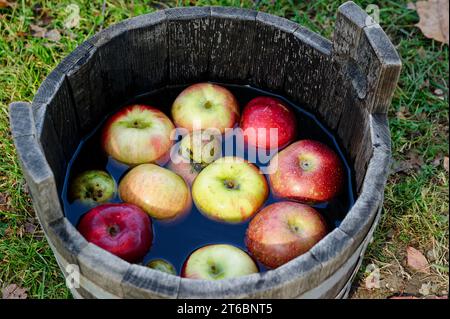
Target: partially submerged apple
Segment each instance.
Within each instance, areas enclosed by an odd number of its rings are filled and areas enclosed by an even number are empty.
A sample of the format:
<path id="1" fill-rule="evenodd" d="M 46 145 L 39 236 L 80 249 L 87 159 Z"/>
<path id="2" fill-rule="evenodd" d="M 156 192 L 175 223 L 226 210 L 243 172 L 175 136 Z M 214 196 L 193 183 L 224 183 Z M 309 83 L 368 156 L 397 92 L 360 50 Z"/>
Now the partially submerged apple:
<path id="1" fill-rule="evenodd" d="M 82 173 L 75 177 L 70 186 L 69 195 L 70 200 L 77 200 L 84 204 L 93 205 L 104 203 L 114 197 L 116 190 L 116 184 L 114 180 L 107 172 L 100 170 L 90 170 Z"/>
<path id="2" fill-rule="evenodd" d="M 174 125 L 166 115 L 157 109 L 147 105 L 135 104 L 122 109 L 109 118 L 104 126 L 102 134 L 102 139 L 103 147 L 107 154 L 119 161 L 127 164 L 134 165 L 153 162 L 165 162 L 168 158 L 168 154 L 173 143 L 171 136 L 173 133 Z"/>
<path id="3" fill-rule="evenodd" d="M 181 92 L 174 102 L 172 108 L 172 117 L 176 126 L 184 128 L 190 131 L 210 128 L 219 130 L 223 134 L 226 128 L 233 128 L 239 119 L 239 107 L 236 99 L 232 93 L 227 89 L 216 84 L 208 83 L 199 83 L 190 86 Z"/>
<path id="4" fill-rule="evenodd" d="M 336 153 L 326 145 L 316 141 L 310 140 L 301 140 L 290 145 L 272 158 L 268 170 L 274 173 L 268 175 L 270 184 L 273 194 L 277 197 L 291 199 L 305 203 L 310 204 L 325 202 L 329 201 L 339 194 L 342 189 L 344 180 L 344 170 L 342 162 Z"/>
<path id="5" fill-rule="evenodd" d="M 154 164 L 142 164 L 131 169 L 119 183 L 119 195 L 123 201 L 134 204 L 140 207 L 152 217 L 159 219 L 172 219 L 184 214 L 190 210 L 192 201 L 188 185 L 180 176 L 169 170 Z"/>
<path id="6" fill-rule="evenodd" d="M 286 263 L 296 257 L 306 252 L 327 234 L 327 226 L 325 221 L 321 215 L 313 208 L 303 204 L 285 201 L 275 203 L 268 206 L 261 210 L 251 221 L 247 229 L 245 241 L 248 249 L 253 256 L 268 268 L 276 268 Z"/>
<path id="7" fill-rule="evenodd" d="M 245 142 L 250 146 L 265 149 L 272 149 L 281 148 L 292 142 L 295 138 L 297 130 L 297 126 L 295 113 L 286 105 L 278 99 L 270 97 L 256 97 L 249 102 L 245 107 L 242 113 L 240 124 L 240 128 L 243 130 Z"/>
<path id="8" fill-rule="evenodd" d="M 191 186 L 194 180 L 201 170 L 216 159 L 221 156 L 221 136 L 216 134 L 212 131 L 204 130 L 199 131 L 194 131 L 184 136 L 180 142 L 178 152 L 173 154 L 171 160 L 168 165 L 168 168 L 183 177 L 187 184 Z"/>
<path id="9" fill-rule="evenodd" d="M 225 222 L 234 223 L 242 222 L 248 219 L 256 213 L 266 200 L 269 192 L 266 180 L 257 167 L 240 158 L 234 157 L 223 157 L 215 161 L 202 170 L 193 183 L 192 194 L 196 207 L 206 216 L 213 219 Z"/>
<path id="10" fill-rule="evenodd" d="M 147 267 L 163 272 L 174 275 L 176 275 L 176 270 L 174 266 L 170 263 L 167 261 L 163 259 L 153 259 L 146 264 Z"/>
<path id="11" fill-rule="evenodd" d="M 85 237 L 87 241 L 92 243 L 129 262 L 139 262 L 149 250 L 152 244 L 153 234 L 151 221 L 148 215 L 143 212 L 140 208 L 134 205 L 121 203 L 122 204 L 103 204 L 92 209 L 82 217 L 77 227 L 80 233 Z"/>
<path id="12" fill-rule="evenodd" d="M 193 252 L 184 263 L 181 275 L 182 277 L 194 279 L 215 280 L 234 278 L 255 273 L 259 271 L 257 266 L 253 259 L 245 252 L 238 248 L 231 245 L 223 244 L 206 245 L 198 249 Z"/>

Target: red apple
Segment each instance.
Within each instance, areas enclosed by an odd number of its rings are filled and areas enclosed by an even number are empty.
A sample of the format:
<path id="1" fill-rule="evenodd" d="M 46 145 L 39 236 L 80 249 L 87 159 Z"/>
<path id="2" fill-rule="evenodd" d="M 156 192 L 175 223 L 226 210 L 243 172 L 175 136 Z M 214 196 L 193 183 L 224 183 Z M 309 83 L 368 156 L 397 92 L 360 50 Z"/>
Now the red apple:
<path id="1" fill-rule="evenodd" d="M 168 155 L 173 144 L 172 136 L 174 129 L 174 125 L 166 115 L 155 108 L 145 105 L 136 104 L 124 108 L 110 117 L 104 126 L 102 134 L 102 141 L 103 147 L 107 154 L 119 161 L 124 163 L 133 165 L 154 162 L 163 163 L 168 160 Z"/>
<path id="2" fill-rule="evenodd" d="M 292 199 L 302 202 L 311 204 L 330 201 L 334 197 L 340 192 L 343 186 L 344 176 L 344 170 L 340 159 L 336 153 L 327 146 L 319 142 L 311 140 L 301 140 L 290 145 L 272 158 L 269 167 L 269 180 L 272 191 L 275 197 Z"/>
<path id="3" fill-rule="evenodd" d="M 193 279 L 214 280 L 228 279 L 251 274 L 259 271 L 255 262 L 247 253 L 240 249 L 231 245 L 225 244 L 215 244 L 213 245 L 207 245 L 196 250 L 188 257 L 183 266 L 181 276 L 184 277 Z"/>
<path id="4" fill-rule="evenodd" d="M 236 99 L 228 89 L 218 85 L 210 83 L 199 83 L 190 86 L 181 92 L 174 102 L 172 108 L 172 117 L 177 127 L 181 127 L 190 131 L 202 129 L 216 129 L 223 134 L 226 128 L 233 128 L 239 119 L 239 107 Z"/>
<path id="5" fill-rule="evenodd" d="M 276 268 L 286 263 L 296 257 L 306 252 L 328 233 L 326 223 L 320 214 L 313 208 L 303 204 L 285 201 L 272 204 L 266 207 L 257 214 L 251 221 L 247 229 L 245 241 L 248 249 L 254 257 L 268 268 Z"/>
<path id="6" fill-rule="evenodd" d="M 248 145 L 266 149 L 272 149 L 284 147 L 294 140 L 297 132 L 296 125 L 296 117 L 294 112 L 280 100 L 270 97 L 256 97 L 249 102 L 244 108 L 241 119 L 240 126 L 244 134 L 244 140 Z M 275 129 L 277 133 L 274 134 L 270 129 Z"/>
<path id="7" fill-rule="evenodd" d="M 80 233 L 85 237 L 87 241 L 92 243 L 129 262 L 137 262 L 141 260 L 151 247 L 153 236 L 151 221 L 147 214 L 138 207 L 134 205 L 121 203 L 122 204 L 104 204 L 96 207 L 87 212 L 81 219 L 77 227 Z"/>

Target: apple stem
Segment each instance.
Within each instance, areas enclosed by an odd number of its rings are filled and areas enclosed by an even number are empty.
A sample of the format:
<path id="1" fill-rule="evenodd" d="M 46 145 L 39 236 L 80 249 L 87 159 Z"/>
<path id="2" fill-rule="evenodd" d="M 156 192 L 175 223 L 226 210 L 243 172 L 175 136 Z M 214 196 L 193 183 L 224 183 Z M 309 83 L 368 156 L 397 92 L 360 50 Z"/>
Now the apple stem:
<path id="1" fill-rule="evenodd" d="M 229 189 L 238 189 L 239 187 L 240 186 L 233 181 L 231 180 L 225 180 L 224 182 L 225 186 Z"/>
<path id="2" fill-rule="evenodd" d="M 120 229 L 119 229 L 118 225 L 113 225 L 109 226 L 107 230 L 109 234 L 113 237 L 117 235 L 118 234 Z"/>
<path id="3" fill-rule="evenodd" d="M 206 101 L 204 105 L 204 108 L 209 109 L 212 107 L 212 103 L 210 101 Z"/>

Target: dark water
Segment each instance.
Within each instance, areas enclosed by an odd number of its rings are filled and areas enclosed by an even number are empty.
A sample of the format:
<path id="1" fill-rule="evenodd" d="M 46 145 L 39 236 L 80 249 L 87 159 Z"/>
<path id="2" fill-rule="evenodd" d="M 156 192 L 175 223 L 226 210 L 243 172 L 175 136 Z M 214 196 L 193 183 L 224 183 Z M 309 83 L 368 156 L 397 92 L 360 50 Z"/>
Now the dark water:
<path id="1" fill-rule="evenodd" d="M 179 273 L 184 262 L 191 252 L 198 248 L 207 244 L 222 243 L 232 244 L 245 250 L 244 238 L 248 223 L 234 224 L 228 224 L 210 220 L 202 215 L 193 205 L 192 211 L 184 218 L 170 222 L 164 222 L 152 219 L 154 235 L 152 247 L 143 260 L 144 264 L 155 258 L 164 258 L 173 264 Z M 223 85 L 234 94 L 242 108 L 252 99 L 258 96 L 273 96 L 281 99 L 296 112 L 298 123 L 298 134 L 297 139 L 312 139 L 320 141 L 335 150 L 344 163 L 347 175 L 346 186 L 341 194 L 331 202 L 314 206 L 325 218 L 331 230 L 339 225 L 354 202 L 351 171 L 343 152 L 331 133 L 311 114 L 305 111 L 300 107 L 279 96 L 246 86 Z M 72 224 L 77 225 L 81 216 L 90 209 L 86 206 L 76 202 L 70 202 L 67 195 L 68 186 L 73 178 L 83 171 L 93 169 L 101 169 L 111 173 L 117 184 L 130 167 L 114 160 L 102 152 L 100 141 L 101 123 L 92 133 L 83 139 L 69 164 L 62 194 L 65 214 Z M 140 103 L 157 107 L 170 117 L 170 110 L 172 103 L 176 97 L 186 86 L 180 86 L 161 90 L 137 97 L 125 104 Z M 276 201 L 271 194 L 264 207 Z M 110 202 L 122 202 L 117 194 Z M 261 272 L 265 270 L 263 266 L 259 264 Z"/>

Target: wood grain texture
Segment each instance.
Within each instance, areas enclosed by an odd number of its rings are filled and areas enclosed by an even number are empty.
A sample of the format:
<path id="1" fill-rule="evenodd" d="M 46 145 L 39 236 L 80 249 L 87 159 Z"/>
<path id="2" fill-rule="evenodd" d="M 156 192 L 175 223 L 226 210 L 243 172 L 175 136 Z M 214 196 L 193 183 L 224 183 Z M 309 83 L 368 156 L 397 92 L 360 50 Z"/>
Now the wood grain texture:
<path id="1" fill-rule="evenodd" d="M 14 141 L 21 167 L 29 189 L 35 211 L 39 213 L 41 223 L 42 221 L 44 229 L 52 221 L 62 217 L 63 213 L 61 208 L 59 195 L 56 188 L 53 174 L 34 135 L 27 135 L 14 138 Z"/>
<path id="2" fill-rule="evenodd" d="M 284 63 L 285 71 L 283 88 L 284 94 L 287 97 L 303 106 L 308 110 L 318 114 L 320 119 L 327 117 L 327 114 L 321 114 L 319 108 L 319 104 L 323 99 L 328 89 L 323 85 L 327 85 L 327 79 L 333 70 L 330 69 L 331 57 L 331 42 L 302 27 L 298 27 L 293 34 L 293 40 L 288 50 L 288 58 Z M 327 105 L 327 109 L 333 107 L 333 105 Z"/>
<path id="3" fill-rule="evenodd" d="M 181 278 L 177 276 L 167 274 L 144 266 L 136 265 L 131 265 L 123 278 L 121 285 L 126 298 L 134 298 L 141 299 L 146 298 L 157 299 L 164 298 L 164 299 L 171 298 L 169 299 L 177 298 Z"/>
<path id="4" fill-rule="evenodd" d="M 382 114 L 370 115 L 370 127 L 369 131 L 373 142 L 373 154 L 368 165 L 365 175 L 360 195 L 352 208 L 347 214 L 345 218 L 339 227 L 343 231 L 354 239 L 356 243 L 360 243 L 367 234 L 370 227 L 382 203 L 385 184 L 387 180 L 391 161 L 390 138 L 386 115 Z"/>
<path id="5" fill-rule="evenodd" d="M 168 27 L 169 63 L 169 80 L 170 84 L 184 84 L 205 81 L 208 79 L 208 73 L 210 52 L 210 33 L 209 35 L 211 9 L 208 7 L 194 7 L 192 8 L 178 8 L 168 9 L 166 12 Z"/>
<path id="6" fill-rule="evenodd" d="M 72 98 L 71 90 L 65 74 L 60 74 L 56 68 L 46 80 L 48 86 L 55 86 L 47 92 L 39 93 L 41 89 L 38 90 L 38 93 L 33 100 L 33 105 L 36 123 L 37 128 L 44 128 L 43 121 L 45 121 L 46 117 L 50 117 L 53 124 L 56 135 L 64 153 L 66 160 L 70 159 L 78 144 L 81 137 L 79 127 L 79 120 L 76 113 L 74 102 Z M 42 132 L 38 130 L 37 134 L 39 137 Z M 42 117 L 36 117 L 39 113 Z M 38 109 L 44 108 L 43 111 Z M 56 89 L 56 92 L 51 92 Z"/>
<path id="7" fill-rule="evenodd" d="M 268 271 L 264 273 L 250 275 L 228 280 L 212 281 L 197 280 L 182 278 L 180 284 L 178 298 L 182 299 L 189 298 L 221 298 L 225 299 L 230 298 L 289 298 L 296 296 L 309 290 L 321 282 L 320 271 L 320 264 L 309 252 L 274 270 Z"/>
<path id="8" fill-rule="evenodd" d="M 79 265 L 78 260 L 78 256 L 83 249 L 88 245 L 88 242 L 81 236 L 73 225 L 64 217 L 62 217 L 50 223 L 46 235 L 50 240 L 52 244 L 52 248 L 57 251 L 60 256 L 64 260 L 69 264 Z"/>
<path id="9" fill-rule="evenodd" d="M 291 52 L 296 41 L 294 33 L 299 27 L 299 25 L 289 20 L 264 13 L 258 12 L 256 19 L 256 32 L 253 50 L 253 61 L 250 73 L 250 84 L 254 86 L 274 92 L 281 93 L 284 85 L 286 73 L 290 72 L 287 65 L 289 58 L 289 52 Z"/>
<path id="10" fill-rule="evenodd" d="M 69 160 L 63 150 L 60 139 L 58 138 L 52 118 L 48 115 L 46 117 L 47 107 L 33 107 L 33 116 L 36 121 L 35 125 L 37 134 L 37 138 L 40 145 L 41 146 L 46 159 L 49 164 L 54 176 L 57 189 L 59 193 L 61 192 L 66 171 L 66 166 Z"/>
<path id="11" fill-rule="evenodd" d="M 333 40 L 333 58 L 340 66 L 340 70 L 352 84 L 353 88 L 369 113 L 386 113 L 391 101 L 393 93 L 396 87 L 401 68 L 401 61 L 394 47 L 387 36 L 379 25 L 359 7 L 352 2 L 347 2 L 340 7 L 338 13 Z"/>
<path id="12" fill-rule="evenodd" d="M 126 297 L 122 289 L 121 283 L 125 275 L 131 266 L 129 263 L 115 256 L 93 244 L 90 243 L 84 247 L 77 256 L 77 258 L 81 274 L 88 279 L 108 292 L 121 298 Z"/>
<path id="13" fill-rule="evenodd" d="M 10 129 L 13 137 L 18 137 L 30 135 L 36 136 L 36 131 L 33 119 L 33 115 L 32 108 L 31 104 L 26 102 L 14 102 L 9 105 L 9 115 Z"/>
<path id="14" fill-rule="evenodd" d="M 321 263 L 320 272 L 319 276 L 323 279 L 333 275 L 349 258 L 353 254 L 354 250 L 351 249 L 353 245 L 353 239 L 341 230 L 336 228 L 313 247 L 310 251 L 314 258 Z"/>
<path id="15" fill-rule="evenodd" d="M 246 84 L 250 71 L 253 60 L 253 51 L 256 28 L 256 18 L 257 12 L 250 10 L 242 10 L 234 8 L 212 7 L 209 26 L 210 42 L 210 53 L 209 62 L 208 79 L 214 81 L 222 81 L 235 84 Z"/>

